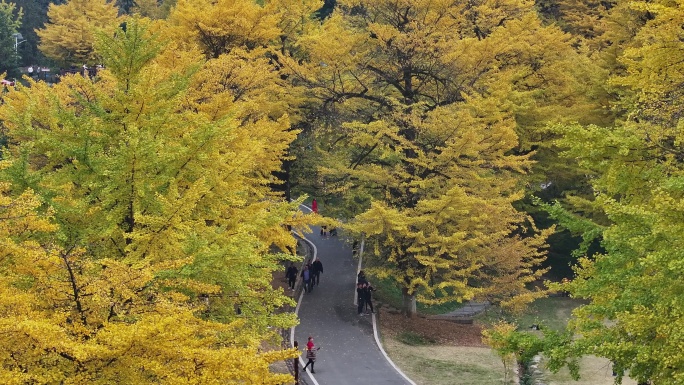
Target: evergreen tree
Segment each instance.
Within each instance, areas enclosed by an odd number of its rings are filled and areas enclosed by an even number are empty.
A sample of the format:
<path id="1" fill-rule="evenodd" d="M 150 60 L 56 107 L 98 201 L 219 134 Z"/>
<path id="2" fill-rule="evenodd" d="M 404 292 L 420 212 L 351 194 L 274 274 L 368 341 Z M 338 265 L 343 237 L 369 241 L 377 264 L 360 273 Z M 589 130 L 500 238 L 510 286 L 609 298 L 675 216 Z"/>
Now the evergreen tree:
<path id="1" fill-rule="evenodd" d="M 39 40 L 36 30 L 44 27 L 48 19 L 47 12 L 50 4 L 54 4 L 58 5 L 65 2 L 62 0 L 15 0 L 17 7 L 23 10 L 24 15 L 22 19 L 22 24 L 19 30 L 26 42 L 19 45 L 18 50 L 21 57 L 20 62 L 21 66 L 40 65 L 49 64 L 48 61 L 38 48 Z"/>
<path id="2" fill-rule="evenodd" d="M 22 14 L 21 10 L 16 8 L 15 3 L 9 3 L 4 0 L 0 4 L 0 73 L 6 73 L 15 78 L 18 74 L 17 67 L 19 63 L 19 58 L 17 50 L 17 40 L 16 35 L 21 24 Z"/>
<path id="3" fill-rule="evenodd" d="M 138 5 L 136 0 L 116 0 L 116 5 L 118 9 L 122 12 L 126 14 L 130 14 Z"/>

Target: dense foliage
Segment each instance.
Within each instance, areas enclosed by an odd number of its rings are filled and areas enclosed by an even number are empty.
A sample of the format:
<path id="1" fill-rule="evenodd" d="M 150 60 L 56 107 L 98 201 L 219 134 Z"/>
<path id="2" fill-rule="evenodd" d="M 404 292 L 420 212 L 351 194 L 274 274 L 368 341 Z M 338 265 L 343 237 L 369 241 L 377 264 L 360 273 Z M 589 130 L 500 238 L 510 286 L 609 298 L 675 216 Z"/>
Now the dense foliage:
<path id="1" fill-rule="evenodd" d="M 17 51 L 17 37 L 18 29 L 21 24 L 22 15 L 21 10 L 17 10 L 14 3 L 9 3 L 4 0 L 0 4 L 0 74 L 9 72 L 12 75 L 16 75 L 15 70 L 18 64 L 19 57 Z"/>
<path id="2" fill-rule="evenodd" d="M 128 19 L 126 31 L 119 29 L 115 35 L 100 34 L 95 49 L 107 67 L 95 79 L 72 74 L 53 87 L 41 82 L 11 90 L 3 99 L 0 115 L 10 145 L 4 150 L 2 222 L 2 268 L 1 377 L 4 383 L 110 383 L 123 380 L 132 383 L 209 383 L 217 381 L 281 383 L 289 377 L 268 372 L 270 363 L 293 356 L 293 351 L 280 350 L 278 329 L 296 324 L 293 315 L 276 311 L 291 300 L 270 284 L 281 260 L 295 257 L 273 252 L 292 249 L 295 241 L 284 226 L 303 224 L 296 212 L 297 203 L 284 202 L 271 194 L 267 182 L 295 135 L 284 116 L 245 113 L 251 103 L 231 94 L 232 104 L 212 103 L 211 98 L 221 98 L 215 64 L 204 61 L 197 51 L 180 51 L 160 33 L 154 35 L 142 20 Z M 266 351 L 263 342 L 270 342 L 278 349 Z"/>
<path id="3" fill-rule="evenodd" d="M 372 272 L 395 281 L 405 295 L 408 314 L 419 300 L 426 303 L 481 298 L 515 309 L 546 293 L 540 284 L 553 220 L 577 243 L 572 281 L 552 287 L 588 301 L 576 311 L 569 333 L 530 339 L 501 324 L 488 335 L 501 351 L 524 357 L 545 350 L 555 368 L 587 352 L 609 358 L 620 375 L 664 385 L 684 382 L 683 326 L 681 229 L 682 115 L 684 16 L 682 1 L 503 0 L 498 2 L 439 0 L 190 0 L 82 1 L 19 0 L 0 6 L 0 72 L 40 58 L 33 46 L 60 65 L 105 64 L 106 69 L 91 77 L 68 76 L 52 89 L 39 81 L 7 91 L 0 109 L 3 151 L 0 215 L 0 266 L 3 294 L 0 327 L 14 337 L 0 339 L 3 382 L 89 381 L 89 376 L 125 372 L 131 382 L 207 381 L 206 373 L 191 375 L 189 355 L 209 366 L 228 360 L 237 364 L 219 379 L 245 380 L 256 374 L 275 382 L 283 378 L 267 374 L 267 363 L 289 356 L 287 351 L 260 352 L 261 341 L 274 340 L 270 327 L 294 325 L 294 317 L 275 311 L 289 300 L 269 286 L 268 277 L 294 243 L 285 225 L 304 228 L 307 222 L 286 198 L 306 192 L 318 198 L 321 214 L 343 220 L 350 235 L 367 237 Z M 159 333 L 173 333 L 195 351 L 182 353 L 130 337 L 135 330 L 151 339 Z M 140 366 L 144 360 L 174 362 L 164 370 L 160 364 Z M 253 360 L 259 368 L 252 374 L 241 364 Z M 49 367 L 60 367 L 63 378 L 52 378 Z M 14 49 L 17 30 L 28 40 Z M 159 328 L 168 323 L 184 324 L 176 331 Z"/>

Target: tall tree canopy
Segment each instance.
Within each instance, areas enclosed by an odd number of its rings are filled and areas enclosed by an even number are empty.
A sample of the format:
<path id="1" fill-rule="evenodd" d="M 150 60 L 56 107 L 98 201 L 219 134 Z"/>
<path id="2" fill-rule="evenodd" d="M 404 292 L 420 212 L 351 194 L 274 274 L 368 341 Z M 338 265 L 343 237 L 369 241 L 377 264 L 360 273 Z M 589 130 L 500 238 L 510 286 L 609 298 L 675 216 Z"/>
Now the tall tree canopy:
<path id="1" fill-rule="evenodd" d="M 38 48 L 39 40 L 36 31 L 37 28 L 42 28 L 47 21 L 47 13 L 49 4 L 60 4 L 65 1 L 60 0 L 12 0 L 17 6 L 23 10 L 24 15 L 22 19 L 22 24 L 19 30 L 23 37 L 26 41 L 18 46 L 18 50 L 21 57 L 21 66 L 27 66 L 37 64 L 47 64 L 46 59 L 42 54 Z"/>
<path id="2" fill-rule="evenodd" d="M 302 222 L 294 204 L 273 198 L 266 183 L 296 132 L 289 131 L 287 119 L 256 119 L 247 126 L 230 114 L 200 109 L 193 97 L 210 68 L 194 52 L 184 52 L 170 42 L 163 44 L 150 34 L 142 21 L 130 20 L 125 31 L 100 36 L 98 51 L 108 68 L 95 79 L 69 75 L 52 88 L 40 82 L 9 92 L 0 110 L 0 117 L 9 139 L 8 157 L 1 174 L 3 199 L 0 214 L 0 243 L 13 245 L 0 253 L 3 291 L 0 318 L 2 337 L 0 378 L 6 383 L 115 383 L 190 383 L 235 382 L 277 384 L 289 381 L 289 376 L 269 372 L 269 363 L 293 356 L 293 351 L 263 351 L 263 341 L 278 342 L 277 328 L 293 326 L 295 319 L 292 314 L 276 314 L 276 308 L 291 302 L 281 291 L 271 288 L 271 273 L 280 267 L 279 260 L 288 256 L 272 253 L 273 246 L 285 250 L 295 242 L 283 225 Z"/>
<path id="3" fill-rule="evenodd" d="M 616 16 L 624 19 L 625 14 L 640 22 L 631 23 L 627 32 L 623 23 L 616 23 L 617 30 L 608 31 L 613 35 L 628 37 L 617 58 L 623 71 L 613 71 L 612 84 L 623 89 L 619 105 L 624 118 L 610 127 L 573 125 L 559 126 L 557 131 L 564 136 L 559 142 L 568 158 L 578 160 L 590 179 L 595 195 L 593 200 L 575 199 L 574 216 L 558 206 L 549 209 L 566 227 L 583 232 L 588 239 L 599 238 L 606 252 L 581 259 L 576 279 L 566 287 L 573 295 L 591 301 L 576 311 L 572 328 L 580 337 L 575 341 L 574 350 L 557 350 L 550 356 L 565 357 L 569 354 L 593 354 L 610 358 L 620 377 L 625 373 L 639 381 L 662 385 L 679 384 L 684 381 L 684 353 L 681 348 L 684 341 L 681 331 L 684 326 L 684 286 L 681 279 L 684 256 L 681 249 L 684 220 L 682 205 L 682 183 L 684 153 L 681 148 L 682 87 L 684 83 L 681 58 L 684 51 L 684 11 L 681 2 L 637 2 L 626 3 Z"/>
<path id="4" fill-rule="evenodd" d="M 243 105 L 236 110 L 254 117 L 262 115 L 276 117 L 287 114 L 294 130 L 309 125 L 309 117 L 303 115 L 301 106 L 307 102 L 299 87 L 294 87 L 286 81 L 287 74 L 283 72 L 283 65 L 276 55 L 299 55 L 298 39 L 319 23 L 314 18 L 314 13 L 323 3 L 319 0 L 269 0 L 260 5 L 250 0 L 242 1 L 179 1 L 168 19 L 168 28 L 164 31 L 169 37 L 180 41 L 180 45 L 186 49 L 198 49 L 209 59 L 213 69 L 212 79 L 201 87 L 204 93 L 198 94 L 198 100 L 212 100 L 211 104 L 221 110 L 236 103 Z M 289 174 L 286 169 L 292 162 L 292 157 L 286 157 L 284 172 L 278 173 L 278 177 L 286 181 L 285 186 L 279 186 L 289 199 Z M 216 97 L 217 91 L 226 91 Z"/>
<path id="5" fill-rule="evenodd" d="M 153 19 L 165 19 L 169 14 L 171 9 L 175 4 L 177 0 L 164 0 L 160 1 L 156 0 L 136 0 L 133 9 L 132 7 L 132 12 L 140 15 L 146 17 Z"/>
<path id="6" fill-rule="evenodd" d="M 21 24 L 22 14 L 21 10 L 16 8 L 15 3 L 9 3 L 4 0 L 0 1 L 0 73 L 9 72 L 16 75 L 16 68 L 19 63 L 19 57 L 17 51 L 17 41 L 15 36 Z"/>
<path id="7" fill-rule="evenodd" d="M 276 15 L 252 0 L 221 0 L 217 1 L 203 0 L 196 1 L 190 0 L 179 0 L 175 9 L 170 18 L 170 22 L 178 25 L 180 31 L 185 32 L 180 38 L 193 44 L 197 44 L 208 57 L 217 58 L 222 54 L 228 53 L 236 47 L 243 47 L 250 50 L 263 47 L 279 36 L 279 32 Z"/>
<path id="8" fill-rule="evenodd" d="M 476 295 L 514 308 L 538 296 L 527 285 L 539 277 L 545 233 L 537 233 L 529 218 L 512 205 L 523 196 L 519 177 L 531 168 L 530 154 L 515 155 L 520 140 L 516 132 L 545 119 L 544 109 L 557 104 L 568 91 L 566 71 L 573 55 L 569 37 L 556 28 L 542 25 L 531 2 L 466 2 L 420 1 L 343 1 L 338 4 L 340 12 L 328 19 L 322 28 L 299 41 L 309 66 L 296 59 L 288 61 L 295 84 L 306 85 L 325 107 L 316 137 L 319 183 L 343 205 L 362 212 L 354 219 L 354 229 L 367 235 L 381 267 L 375 273 L 395 279 L 409 299 L 417 295 L 424 302 L 470 299 Z"/>
<path id="9" fill-rule="evenodd" d="M 92 65 L 101 64 L 94 50 L 95 38 L 96 34 L 101 31 L 108 34 L 113 34 L 121 21 L 118 17 L 118 10 L 112 0 L 70 0 L 61 5 L 50 4 L 47 15 L 50 20 L 44 27 L 36 31 L 40 39 L 39 48 L 45 56 L 63 65 L 74 65 L 79 66 L 83 64 Z"/>

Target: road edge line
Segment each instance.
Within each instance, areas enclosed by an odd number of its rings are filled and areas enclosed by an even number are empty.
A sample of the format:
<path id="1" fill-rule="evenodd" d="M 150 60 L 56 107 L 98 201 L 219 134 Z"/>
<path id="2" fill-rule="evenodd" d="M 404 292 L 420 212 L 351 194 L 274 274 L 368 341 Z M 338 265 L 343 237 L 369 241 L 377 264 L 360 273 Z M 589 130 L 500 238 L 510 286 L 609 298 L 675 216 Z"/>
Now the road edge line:
<path id="1" fill-rule="evenodd" d="M 380 340 L 379 335 L 377 329 L 376 318 L 375 313 L 371 313 L 372 317 L 373 330 L 375 341 L 378 347 L 385 358 L 392 367 L 407 381 L 412 385 L 418 385 L 414 381 L 409 378 L 397 365 L 393 362 L 384 349 Z"/>
<path id="2" fill-rule="evenodd" d="M 298 236 L 303 240 L 310 244 L 313 250 L 313 260 L 316 260 L 317 256 L 317 248 L 315 244 L 304 236 Z M 303 289 L 299 297 L 295 311 L 295 315 L 297 315 L 304 295 Z M 296 326 L 292 326 L 290 334 L 290 341 L 293 348 L 294 346 L 295 330 Z M 315 378 L 309 371 L 305 371 L 308 375 L 315 385 L 320 385 Z M 304 367 L 305 363 L 300 354 L 299 358 L 298 358 L 301 366 Z M 306 207 L 309 211 L 313 211 L 310 208 L 302 204 L 301 206 Z M 297 236 L 299 235 L 292 232 Z"/>
<path id="3" fill-rule="evenodd" d="M 377 346 L 389 364 L 407 381 L 412 385 L 418 385 L 406 375 L 391 359 L 385 351 L 379 338 L 377 323 L 375 313 L 371 313 L 372 317 L 373 332 L 375 341 Z M 357 269 L 357 276 L 361 269 L 362 263 L 365 239 L 363 237 L 362 239 L 359 251 L 359 263 Z M 355 294 L 354 299 L 354 304 L 357 304 L 357 297 Z"/>

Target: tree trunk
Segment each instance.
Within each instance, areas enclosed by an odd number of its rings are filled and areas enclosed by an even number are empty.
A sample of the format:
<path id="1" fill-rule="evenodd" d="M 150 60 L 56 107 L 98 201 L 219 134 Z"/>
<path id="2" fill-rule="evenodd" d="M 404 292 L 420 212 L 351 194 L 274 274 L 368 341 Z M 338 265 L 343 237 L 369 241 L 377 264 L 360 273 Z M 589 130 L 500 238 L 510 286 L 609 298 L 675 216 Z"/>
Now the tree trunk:
<path id="1" fill-rule="evenodd" d="M 416 302 L 416 298 L 415 294 L 409 294 L 408 289 L 404 288 L 402 289 L 403 301 L 403 308 L 402 310 L 405 315 L 410 318 L 414 317 L 417 313 Z"/>

